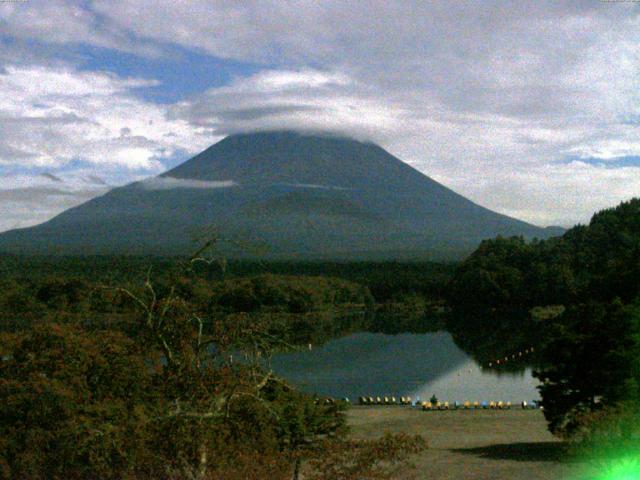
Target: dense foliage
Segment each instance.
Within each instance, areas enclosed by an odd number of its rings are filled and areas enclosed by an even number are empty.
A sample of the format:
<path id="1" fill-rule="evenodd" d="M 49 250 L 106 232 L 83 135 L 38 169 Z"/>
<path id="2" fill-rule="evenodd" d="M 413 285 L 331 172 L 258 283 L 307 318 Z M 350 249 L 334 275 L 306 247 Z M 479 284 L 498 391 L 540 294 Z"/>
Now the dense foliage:
<path id="1" fill-rule="evenodd" d="M 388 464 L 403 458 L 402 452 L 419 450 L 421 442 L 396 436 L 356 446 L 344 440 L 345 426 L 341 403 L 320 401 L 297 391 L 275 376 L 268 366 L 271 353 L 280 348 L 288 348 L 286 330 L 295 318 L 306 318 L 316 310 L 344 304 L 367 304 L 368 292 L 360 286 L 342 280 L 264 276 L 212 283 L 193 272 L 155 282 L 150 274 L 145 283 L 108 288 L 85 279 L 51 279 L 14 286 L 3 296 L 5 319 L 12 313 L 29 321 L 21 321 L 1 334 L 0 371 L 0 478 L 61 479 L 117 478 L 218 479 L 289 479 L 311 465 L 315 478 L 383 478 Z M 345 472 L 345 476 L 327 477 L 323 472 Z M 366 465 L 353 462 L 356 457 L 372 460 Z"/>
<path id="2" fill-rule="evenodd" d="M 408 293 L 435 299 L 444 298 L 445 288 L 456 267 L 455 263 L 411 262 L 389 262 L 269 261 L 228 260 L 219 257 L 208 262 L 201 262 L 192 266 L 201 278 L 211 281 L 250 277 L 266 274 L 301 277 L 302 276 L 338 278 L 356 283 L 369 289 L 378 304 L 394 300 Z M 25 256 L 0 254 L 0 279 L 9 280 L 38 281 L 52 277 L 68 279 L 76 279 L 107 284 L 116 282 L 120 284 L 135 281 L 146 275 L 150 267 L 157 281 L 174 276 L 176 262 L 189 260 L 180 257 L 124 256 Z"/>
<path id="3" fill-rule="evenodd" d="M 563 315 L 547 327 L 547 338 L 539 370 L 536 374 L 542 383 L 540 389 L 545 408 L 545 415 L 552 431 L 566 437 L 584 436 L 591 426 L 585 421 L 590 413 L 600 411 L 605 407 L 615 407 L 630 402 L 640 414 L 637 403 L 640 393 L 640 309 L 638 305 L 624 305 L 617 300 L 609 304 L 592 302 L 569 307 Z"/>
<path id="4" fill-rule="evenodd" d="M 561 237 L 528 243 L 521 237 L 499 238 L 484 241 L 479 247 L 460 267 L 450 285 L 448 295 L 454 305 L 481 307 L 491 307 L 509 305 L 530 308 L 537 305 L 570 304 L 591 301 L 609 302 L 618 296 L 624 302 L 632 301 L 640 291 L 640 199 L 635 199 L 595 214 L 588 226 L 579 225 L 569 230 Z"/>
<path id="5" fill-rule="evenodd" d="M 423 442 L 399 436 L 357 443 L 346 440 L 341 403 L 326 403 L 296 391 L 268 371 L 271 353 L 322 342 L 353 331 L 366 330 L 384 331 L 395 329 L 394 318 L 403 318 L 403 328 L 433 329 L 427 315 L 441 309 L 439 297 L 429 298 L 432 287 L 423 287 L 418 267 L 408 266 L 400 276 L 387 275 L 381 265 L 308 264 L 310 272 L 295 264 L 273 264 L 276 274 L 266 273 L 267 265 L 254 263 L 189 262 L 179 259 L 96 257 L 83 258 L 3 257 L 0 268 L 0 478 L 144 478 L 289 479 L 302 473 L 318 478 L 385 478 L 390 469 L 410 452 L 423 448 Z M 341 271 L 364 280 L 369 271 L 377 271 L 370 279 L 380 298 L 376 301 L 367 285 L 331 275 Z M 403 268 L 391 263 L 388 274 Z"/>
<path id="6" fill-rule="evenodd" d="M 640 199 L 635 199 L 595 214 L 588 226 L 576 226 L 558 238 L 527 243 L 521 237 L 488 239 L 460 266 L 449 286 L 448 298 L 457 313 L 451 316 L 450 326 L 456 339 L 486 362 L 527 346 L 536 346 L 537 377 L 543 382 L 540 389 L 550 429 L 559 435 L 575 436 L 590 428 L 585 421 L 594 412 L 612 411 L 631 400 L 635 406 L 640 382 L 640 257 Z"/>
<path id="7" fill-rule="evenodd" d="M 132 307 L 112 287 L 119 286 L 136 289 L 137 281 L 151 272 L 159 290 L 167 290 L 173 284 L 194 310 L 204 314 L 229 314 L 243 312 L 270 319 L 272 333 L 292 344 L 322 343 L 332 338 L 358 330 L 394 333 L 401 331 L 429 331 L 439 328 L 442 322 L 444 288 L 452 267 L 432 264 L 364 263 L 288 263 L 225 262 L 221 259 L 193 264 L 187 271 L 175 269 L 175 264 L 185 259 L 133 257 L 0 257 L 0 331 L 16 331 L 28 327 L 33 321 L 45 319 L 58 322 L 78 321 L 95 328 L 121 323 L 131 324 Z"/>

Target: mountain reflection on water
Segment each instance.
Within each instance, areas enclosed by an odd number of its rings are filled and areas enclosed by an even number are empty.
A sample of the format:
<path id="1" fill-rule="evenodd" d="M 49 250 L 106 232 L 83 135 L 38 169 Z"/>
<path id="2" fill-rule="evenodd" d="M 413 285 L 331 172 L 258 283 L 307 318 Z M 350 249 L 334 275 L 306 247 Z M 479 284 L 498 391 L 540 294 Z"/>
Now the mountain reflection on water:
<path id="1" fill-rule="evenodd" d="M 275 355 L 272 365 L 275 372 L 303 390 L 323 396 L 356 398 L 363 395 L 379 396 L 388 395 L 400 396 L 409 395 L 426 399 L 434 393 L 440 400 L 459 401 L 497 400 L 517 402 L 539 398 L 536 388 L 537 381 L 531 376 L 530 369 L 520 373 L 498 374 L 493 371 L 484 371 L 464 352 L 456 346 L 450 334 L 445 332 L 389 335 L 376 333 L 357 333 L 335 340 L 309 350 Z"/>

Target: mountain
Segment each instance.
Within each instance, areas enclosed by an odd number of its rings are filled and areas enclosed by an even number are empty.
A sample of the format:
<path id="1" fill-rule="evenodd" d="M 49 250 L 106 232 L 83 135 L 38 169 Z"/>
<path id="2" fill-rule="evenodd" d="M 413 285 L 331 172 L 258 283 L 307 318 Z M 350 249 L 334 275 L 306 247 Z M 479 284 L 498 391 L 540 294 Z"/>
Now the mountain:
<path id="1" fill-rule="evenodd" d="M 157 177 L 118 188 L 66 211 L 42 225 L 0 233 L 0 251 L 19 253 L 106 254 L 187 254 L 194 249 L 194 237 L 205 238 L 211 231 L 221 238 L 221 249 L 229 256 L 284 258 L 371 259 L 454 258 L 470 251 L 483 239 L 498 235 L 546 238 L 559 233 L 556 229 L 545 229 L 493 212 L 466 199 L 407 165 L 377 145 L 335 136 L 282 131 L 231 135 L 186 162 Z"/>

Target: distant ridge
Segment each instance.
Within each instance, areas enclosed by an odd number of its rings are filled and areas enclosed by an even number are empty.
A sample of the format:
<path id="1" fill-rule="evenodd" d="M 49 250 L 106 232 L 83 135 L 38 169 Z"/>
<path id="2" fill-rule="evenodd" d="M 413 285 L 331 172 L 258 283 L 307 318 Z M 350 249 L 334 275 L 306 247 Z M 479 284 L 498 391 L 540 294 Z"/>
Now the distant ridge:
<path id="1" fill-rule="evenodd" d="M 69 210 L 38 226 L 0 233 L 0 251 L 34 254 L 188 254 L 194 247 L 194 238 L 213 230 L 222 240 L 221 247 L 226 255 L 290 259 L 434 259 L 457 258 L 470 251 L 483 239 L 498 235 L 546 238 L 563 233 L 558 227 L 542 228 L 493 212 L 470 201 L 407 165 L 377 145 L 337 136 L 279 131 L 231 135 L 177 167 L 157 177 L 118 188 Z"/>

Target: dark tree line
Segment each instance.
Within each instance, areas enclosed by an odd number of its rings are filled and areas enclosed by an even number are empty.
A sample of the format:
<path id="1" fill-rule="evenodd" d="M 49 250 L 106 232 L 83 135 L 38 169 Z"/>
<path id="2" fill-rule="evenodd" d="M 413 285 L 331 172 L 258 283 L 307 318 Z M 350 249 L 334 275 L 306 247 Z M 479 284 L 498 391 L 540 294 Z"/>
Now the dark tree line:
<path id="1" fill-rule="evenodd" d="M 624 302 L 634 301 L 640 291 L 640 199 L 633 199 L 614 208 L 601 211 L 594 215 L 589 225 L 579 225 L 569 230 L 562 236 L 543 241 L 534 240 L 528 244 L 522 237 L 501 238 L 483 241 L 477 250 L 461 264 L 448 288 L 447 296 L 451 304 L 461 307 L 494 307 L 508 305 L 529 308 L 539 305 L 562 304 L 566 305 L 589 301 L 609 302 L 618 297 Z"/>

